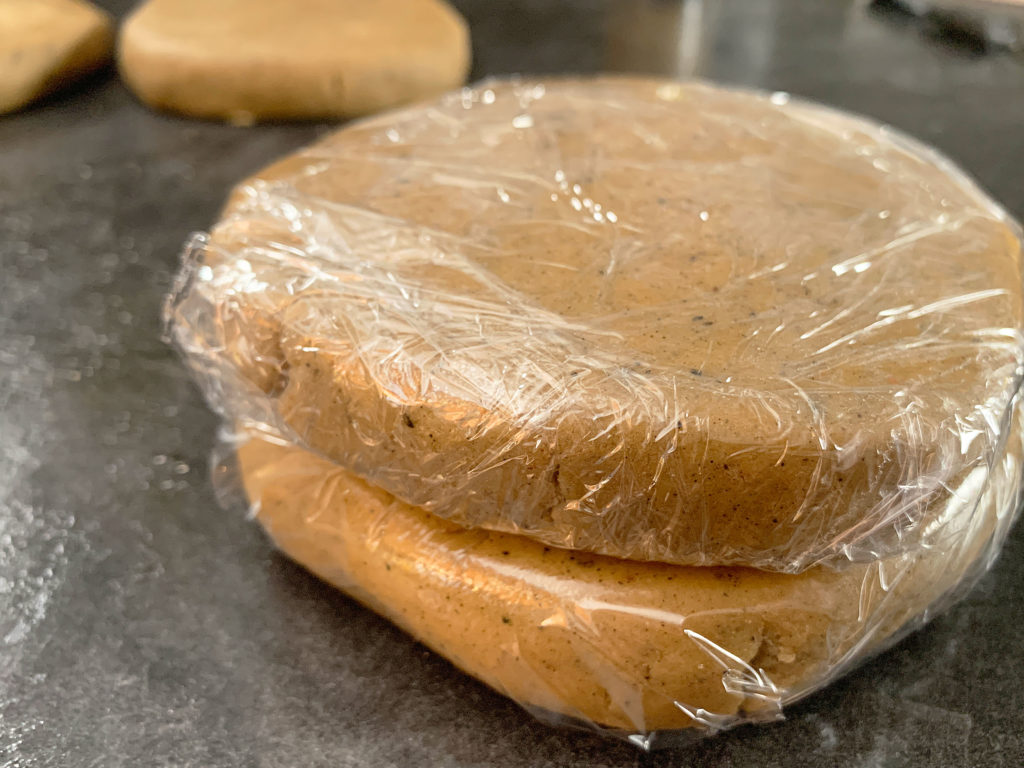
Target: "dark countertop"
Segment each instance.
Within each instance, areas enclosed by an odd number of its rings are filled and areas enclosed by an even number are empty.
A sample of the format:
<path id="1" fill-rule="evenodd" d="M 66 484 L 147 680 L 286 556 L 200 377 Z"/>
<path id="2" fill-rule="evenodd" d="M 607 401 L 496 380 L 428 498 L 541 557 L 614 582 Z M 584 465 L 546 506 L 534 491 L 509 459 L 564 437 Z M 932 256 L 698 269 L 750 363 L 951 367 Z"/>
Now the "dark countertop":
<path id="1" fill-rule="evenodd" d="M 644 756 L 631 747 L 587 734 L 550 730 L 373 615 L 277 555 L 242 511 L 224 512 L 215 503 L 206 468 L 217 425 L 177 358 L 160 340 L 159 309 L 187 233 L 210 225 L 231 183 L 327 129 L 316 125 L 234 128 L 153 114 L 140 107 L 109 72 L 69 94 L 0 121 L 0 766 L 481 766 L 1018 766 L 1024 762 L 1024 526 L 1018 526 L 994 569 L 962 604 L 836 685 L 792 708 L 785 723 L 736 731 L 678 752 Z M 639 2 L 481 0 L 461 3 L 475 31 L 476 77 L 501 72 L 593 71 L 606 68 L 672 72 L 791 92 L 879 118 L 936 145 L 957 160 L 1018 217 L 1024 216 L 1024 61 L 1004 53 L 987 54 L 935 38 L 905 18 L 839 2 L 773 0 L 703 3 Z M 131 4 L 123 0 L 105 4 L 119 13 Z"/>

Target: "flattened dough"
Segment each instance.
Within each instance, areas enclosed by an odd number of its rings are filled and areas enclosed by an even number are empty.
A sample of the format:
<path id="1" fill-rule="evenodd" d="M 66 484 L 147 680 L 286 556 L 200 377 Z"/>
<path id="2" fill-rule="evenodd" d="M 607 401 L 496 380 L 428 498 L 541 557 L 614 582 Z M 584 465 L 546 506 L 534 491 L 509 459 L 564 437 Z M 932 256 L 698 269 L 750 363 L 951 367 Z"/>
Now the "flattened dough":
<path id="1" fill-rule="evenodd" d="M 110 58 L 113 40 L 112 21 L 105 13 L 88 3 L 80 0 L 0 0 L 0 114 L 14 111 L 96 69 Z"/>
<path id="2" fill-rule="evenodd" d="M 743 568 L 703 568 L 632 562 L 547 547 L 520 536 L 460 528 L 404 503 L 308 452 L 255 439 L 241 446 L 239 456 L 245 490 L 257 507 L 257 517 L 284 553 L 390 619 L 467 672 L 523 704 L 607 726 L 638 732 L 691 727 L 718 728 L 777 714 L 778 707 L 822 685 L 898 632 L 969 572 L 989 542 L 1001 500 L 988 499 L 971 517 L 976 524 L 948 551 L 917 554 L 834 572 L 819 567 L 798 575 L 774 574 Z M 1005 470 L 1020 470 L 1015 459 Z"/>
<path id="3" fill-rule="evenodd" d="M 123 79 L 140 99 L 151 106 L 188 115 L 247 123 L 255 120 L 350 117 L 430 96 L 460 85 L 467 74 L 470 58 L 468 30 L 460 15 L 440 0 L 171 0 L 149 0 L 126 21 L 120 37 L 118 56 Z"/>
<path id="4" fill-rule="evenodd" d="M 481 84 L 431 103 L 349 126 L 239 184 L 215 230 L 181 313 L 185 344 L 216 334 L 194 358 L 199 369 L 216 362 L 227 383 L 245 377 L 261 388 L 231 393 L 230 410 L 258 410 L 288 436 L 402 499 L 465 526 L 521 533 L 553 545 L 634 559 L 697 565 L 744 565 L 793 573 L 828 559 L 870 561 L 921 545 L 939 547 L 956 532 L 934 516 L 964 476 L 1000 459 L 1006 414 L 1023 365 L 1020 230 L 965 178 L 928 150 L 865 121 L 818 107 L 693 83 L 603 78 Z"/>

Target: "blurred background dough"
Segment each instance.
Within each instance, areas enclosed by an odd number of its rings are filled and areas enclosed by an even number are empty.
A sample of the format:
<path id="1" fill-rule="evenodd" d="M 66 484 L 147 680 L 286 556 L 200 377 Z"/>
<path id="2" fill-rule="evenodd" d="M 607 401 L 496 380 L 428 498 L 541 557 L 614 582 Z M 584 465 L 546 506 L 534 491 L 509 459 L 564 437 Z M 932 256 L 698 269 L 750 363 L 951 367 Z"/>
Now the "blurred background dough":
<path id="1" fill-rule="evenodd" d="M 464 83 L 470 60 L 468 28 L 462 18 L 442 0 L 217 0 L 148 0 L 126 22 L 120 36 L 118 58 L 123 79 L 142 101 L 155 108 L 242 124 L 260 120 L 346 117 L 361 115 L 449 90 Z"/>
<path id="2" fill-rule="evenodd" d="M 0 0 L 0 113 L 13 112 L 96 69 L 109 60 L 113 45 L 113 23 L 104 12 L 82 0 Z"/>

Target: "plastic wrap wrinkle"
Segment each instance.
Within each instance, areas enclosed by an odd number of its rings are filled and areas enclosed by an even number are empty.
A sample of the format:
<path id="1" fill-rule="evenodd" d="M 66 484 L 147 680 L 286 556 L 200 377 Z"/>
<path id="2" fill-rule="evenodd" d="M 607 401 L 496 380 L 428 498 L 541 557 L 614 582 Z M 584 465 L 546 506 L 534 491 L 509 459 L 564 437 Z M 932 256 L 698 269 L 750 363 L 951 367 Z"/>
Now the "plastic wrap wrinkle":
<path id="1" fill-rule="evenodd" d="M 215 393 L 211 398 L 231 420 L 248 419 L 343 466 L 409 503 L 458 523 L 526 535 L 545 543 L 633 559 L 701 565 L 736 564 L 796 573 L 816 563 L 864 562 L 920 547 L 941 548 L 952 533 L 940 522 L 951 493 L 973 470 L 1000 460 L 1000 432 L 1022 371 L 1020 229 L 945 158 L 890 129 L 810 104 L 699 84 L 615 79 L 491 82 L 421 106 L 351 125 L 239 185 L 207 241 L 194 241 L 192 277 L 168 306 L 171 333 Z"/>

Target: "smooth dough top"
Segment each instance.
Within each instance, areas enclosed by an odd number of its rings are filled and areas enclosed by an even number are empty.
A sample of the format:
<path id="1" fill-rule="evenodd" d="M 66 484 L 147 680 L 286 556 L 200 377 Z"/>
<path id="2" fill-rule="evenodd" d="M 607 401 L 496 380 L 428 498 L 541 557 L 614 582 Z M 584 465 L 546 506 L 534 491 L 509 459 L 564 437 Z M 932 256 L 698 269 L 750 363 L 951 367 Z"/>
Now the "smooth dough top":
<path id="1" fill-rule="evenodd" d="M 936 546 L 947 533 L 937 512 L 971 474 L 998 458 L 1022 363 L 1020 231 L 1000 209 L 941 157 L 887 128 L 788 98 L 732 91 L 695 83 L 611 79 L 489 82 L 429 104 L 351 125 L 237 186 L 171 313 L 179 342 L 203 371 L 218 370 L 220 406 L 234 417 L 262 421 L 403 499 L 463 525 L 518 532 L 547 543 L 630 558 L 690 564 L 742 564 L 794 573 L 822 561 L 867 560 L 922 544 Z"/>
<path id="2" fill-rule="evenodd" d="M 141 99 L 153 106 L 196 116 L 224 118 L 243 123 L 261 119 L 352 117 L 439 94 L 464 82 L 470 59 L 468 28 L 459 14 L 441 0 L 147 0 L 125 22 L 119 43 L 119 63 L 125 81 Z"/>

